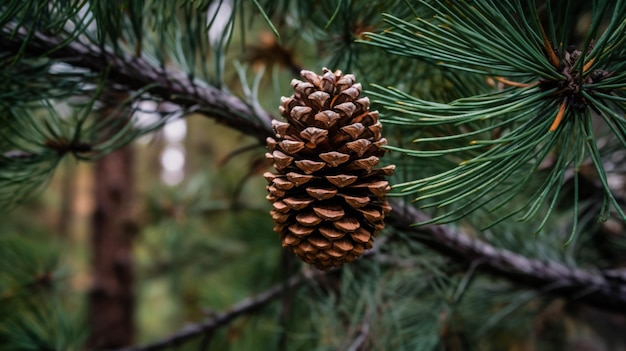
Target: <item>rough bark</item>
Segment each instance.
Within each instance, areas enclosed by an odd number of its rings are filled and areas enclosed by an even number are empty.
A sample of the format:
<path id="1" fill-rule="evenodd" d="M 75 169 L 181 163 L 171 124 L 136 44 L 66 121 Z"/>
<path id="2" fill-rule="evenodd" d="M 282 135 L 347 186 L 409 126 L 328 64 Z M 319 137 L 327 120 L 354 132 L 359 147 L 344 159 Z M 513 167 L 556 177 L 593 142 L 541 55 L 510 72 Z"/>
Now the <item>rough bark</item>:
<path id="1" fill-rule="evenodd" d="M 102 158 L 95 163 L 95 199 L 96 205 L 92 220 L 92 239 L 91 243 L 93 278 L 93 285 L 89 295 L 89 321 L 90 331 L 89 348 L 117 348 L 132 344 L 134 333 L 134 309 L 132 243 L 137 229 L 132 214 L 134 192 L 133 171 L 133 149 L 128 145 Z"/>
<path id="2" fill-rule="evenodd" d="M 172 68 L 156 65 L 141 57 L 121 56 L 95 45 L 77 40 L 69 42 L 64 46 L 58 47 L 64 42 L 62 38 L 35 31 L 29 39 L 28 45 L 24 51 L 25 55 L 37 56 L 45 54 L 52 58 L 58 58 L 73 66 L 85 68 L 94 72 L 105 73 L 110 81 L 130 89 L 142 89 L 149 85 L 149 93 L 184 107 L 190 112 L 202 113 L 214 118 L 217 122 L 222 123 L 251 136 L 259 138 L 260 142 L 264 143 L 266 137 L 272 135 L 270 123 L 272 116 L 266 111 L 257 106 L 247 103 L 230 93 L 192 78 L 187 74 Z M 16 52 L 20 50 L 28 34 L 24 28 L 19 28 L 12 37 L 0 31 L 0 48 Z M 15 29 L 8 26 L 8 30 Z"/>
<path id="3" fill-rule="evenodd" d="M 409 233 L 414 234 L 413 238 L 447 256 L 469 262 L 476 262 L 478 268 L 517 283 L 532 287 L 550 294 L 563 297 L 571 301 L 581 302 L 610 311 L 626 311 L 626 269 L 603 270 L 597 269 L 584 269 L 568 266 L 559 262 L 535 259 L 529 258 L 505 249 L 495 247 L 486 242 L 474 238 L 448 225 L 434 225 L 414 226 L 413 223 L 423 222 L 431 219 L 427 214 L 417 209 L 412 205 L 395 200 L 390 202 L 393 208 L 391 215 L 393 228 Z"/>

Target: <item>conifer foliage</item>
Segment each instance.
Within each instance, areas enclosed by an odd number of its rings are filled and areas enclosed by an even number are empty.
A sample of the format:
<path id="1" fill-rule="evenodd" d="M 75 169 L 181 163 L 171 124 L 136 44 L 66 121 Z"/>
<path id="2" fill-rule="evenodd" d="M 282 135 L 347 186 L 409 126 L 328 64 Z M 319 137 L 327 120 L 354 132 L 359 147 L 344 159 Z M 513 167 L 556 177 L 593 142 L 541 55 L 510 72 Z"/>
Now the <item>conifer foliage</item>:
<path id="1" fill-rule="evenodd" d="M 0 351 L 109 349 L 114 350 L 351 350 L 499 350 L 626 349 L 626 259 L 626 0 L 306 0 L 1 0 L 0 11 Z M 111 212 L 94 205 L 95 229 L 84 229 L 88 213 L 66 227 L 71 236 L 53 235 L 50 202 L 71 210 L 73 202 L 60 195 L 53 174 L 61 166 L 65 187 L 85 182 L 63 168 L 69 158 L 89 170 L 92 162 L 131 145 L 137 161 L 118 159 L 142 178 L 113 167 L 98 182 Z M 173 119 L 186 119 L 188 135 L 175 146 L 185 147 L 182 183 L 170 187 L 153 174 L 161 147 L 157 132 Z M 100 280 L 85 266 L 86 236 L 107 256 Z M 122 312 L 124 325 L 95 312 Z M 105 238 L 120 251 L 110 249 L 97 238 Z M 114 339 L 110 324 L 123 332 Z"/>
<path id="2" fill-rule="evenodd" d="M 420 206 L 446 209 L 430 221 L 440 223 L 456 221 L 479 209 L 498 214 L 497 222 L 513 217 L 522 221 L 541 217 L 535 232 L 541 231 L 562 195 L 561 186 L 566 179 L 573 179 L 574 193 L 568 196 L 573 205 L 572 238 L 577 230 L 580 199 L 581 168 L 593 168 L 602 191 L 601 208 L 598 219 L 607 220 L 611 207 L 622 222 L 626 217 L 608 182 L 607 161 L 614 149 L 604 147 L 607 139 L 614 145 L 626 147 L 626 135 L 623 54 L 626 5 L 623 1 L 595 1 L 585 4 L 568 1 L 548 1 L 541 3 L 518 1 L 493 2 L 487 1 L 462 1 L 453 5 L 446 1 L 418 1 L 421 7 L 432 10 L 432 14 L 408 21 L 391 15 L 385 15 L 390 28 L 383 32 L 369 35 L 369 43 L 393 53 L 426 61 L 448 70 L 473 76 L 482 76 L 496 88 L 486 93 L 468 96 L 443 104 L 424 100 L 395 88 L 379 88 L 375 95 L 390 113 L 386 122 L 424 130 L 413 141 L 415 147 L 395 148 L 408 155 L 421 158 L 438 157 L 450 163 L 430 175 L 396 184 L 400 193 L 414 195 Z M 591 25 L 577 36 L 576 29 L 582 19 L 574 14 L 580 10 L 591 18 Z M 533 192 L 529 199 L 514 206 L 509 201 L 530 188 Z"/>

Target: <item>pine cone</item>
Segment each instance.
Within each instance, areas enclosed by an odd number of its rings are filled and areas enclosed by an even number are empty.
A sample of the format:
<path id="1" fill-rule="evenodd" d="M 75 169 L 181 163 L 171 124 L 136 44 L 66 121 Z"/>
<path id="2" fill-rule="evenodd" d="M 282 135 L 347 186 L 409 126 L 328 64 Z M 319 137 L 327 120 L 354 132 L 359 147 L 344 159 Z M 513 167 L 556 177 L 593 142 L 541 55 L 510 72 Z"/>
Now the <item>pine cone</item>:
<path id="1" fill-rule="evenodd" d="M 350 262 L 372 247 L 374 238 L 384 226 L 384 217 L 392 209 L 384 197 L 391 188 L 385 178 L 393 173 L 395 166 L 391 165 L 378 169 L 374 169 L 385 152 L 386 139 L 381 137 L 381 125 L 378 119 L 378 112 L 369 110 L 370 102 L 367 97 L 359 98 L 362 87 L 351 74 L 343 75 L 341 71 L 332 72 L 324 67 L 322 77 L 306 69 L 300 72 L 305 81 L 294 79 L 291 84 L 296 93 L 290 98 L 283 97 L 279 111 L 287 122 L 271 121 L 276 138 L 267 138 L 268 152 L 265 156 L 272 161 L 279 174 L 264 173 L 269 183 L 267 199 L 273 203 L 271 214 L 275 224 L 274 230 L 279 233 L 284 248 L 288 248 L 306 262 L 324 270 Z"/>

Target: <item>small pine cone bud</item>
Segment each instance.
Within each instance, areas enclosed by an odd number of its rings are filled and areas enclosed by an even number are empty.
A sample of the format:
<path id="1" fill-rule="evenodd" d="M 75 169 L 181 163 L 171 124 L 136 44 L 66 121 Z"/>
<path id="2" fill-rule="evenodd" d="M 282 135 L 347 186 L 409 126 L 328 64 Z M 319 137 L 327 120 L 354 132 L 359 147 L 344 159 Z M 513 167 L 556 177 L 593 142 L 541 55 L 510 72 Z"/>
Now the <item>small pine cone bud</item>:
<path id="1" fill-rule="evenodd" d="M 275 138 L 266 138 L 269 151 L 266 156 L 273 164 L 278 174 L 267 172 L 264 176 L 269 181 L 267 198 L 274 205 L 271 214 L 275 224 L 273 229 L 280 234 L 283 247 L 289 249 L 304 261 L 324 270 L 350 262 L 372 247 L 374 238 L 384 226 L 384 217 L 392 210 L 385 197 L 390 188 L 385 178 L 393 173 L 395 165 L 375 169 L 385 151 L 386 139 L 381 137 L 381 124 L 378 120 L 378 111 L 370 111 L 370 100 L 366 97 L 360 97 L 362 88 L 353 75 L 324 68 L 322 77 L 306 69 L 301 72 L 304 81 L 294 79 L 291 84 L 295 92 L 290 98 L 282 97 L 279 111 L 287 122 L 272 121 Z"/>

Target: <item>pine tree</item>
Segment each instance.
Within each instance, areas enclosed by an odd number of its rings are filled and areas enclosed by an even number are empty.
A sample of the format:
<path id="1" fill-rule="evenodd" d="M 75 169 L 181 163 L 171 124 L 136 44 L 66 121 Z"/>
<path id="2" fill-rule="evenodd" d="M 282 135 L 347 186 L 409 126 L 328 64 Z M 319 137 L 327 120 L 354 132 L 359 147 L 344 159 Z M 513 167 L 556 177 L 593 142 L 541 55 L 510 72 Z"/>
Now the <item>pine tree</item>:
<path id="1" fill-rule="evenodd" d="M 4 213 L 0 233 L 0 350 L 69 350 L 92 349 L 157 350 L 391 350 L 618 349 L 625 348 L 626 252 L 623 156 L 626 145 L 626 62 L 626 1 L 528 0 L 484 1 L 233 0 L 155 1 L 5 0 L 0 5 L 0 205 Z M 45 225 L 35 231 L 32 222 L 43 221 L 38 203 L 57 171 L 66 162 L 123 162 L 125 167 L 98 171 L 99 202 L 94 213 L 94 274 L 86 290 L 73 287 L 66 239 L 55 237 Z M 153 141 L 133 160 L 119 156 L 182 117 L 195 125 L 188 131 L 204 142 L 206 152 L 188 153 L 200 173 L 173 187 L 155 187 L 129 170 L 151 160 L 159 141 Z M 178 302 L 150 300 L 142 289 L 164 283 Z M 149 326 L 159 322 L 172 330 L 148 333 Z"/>

